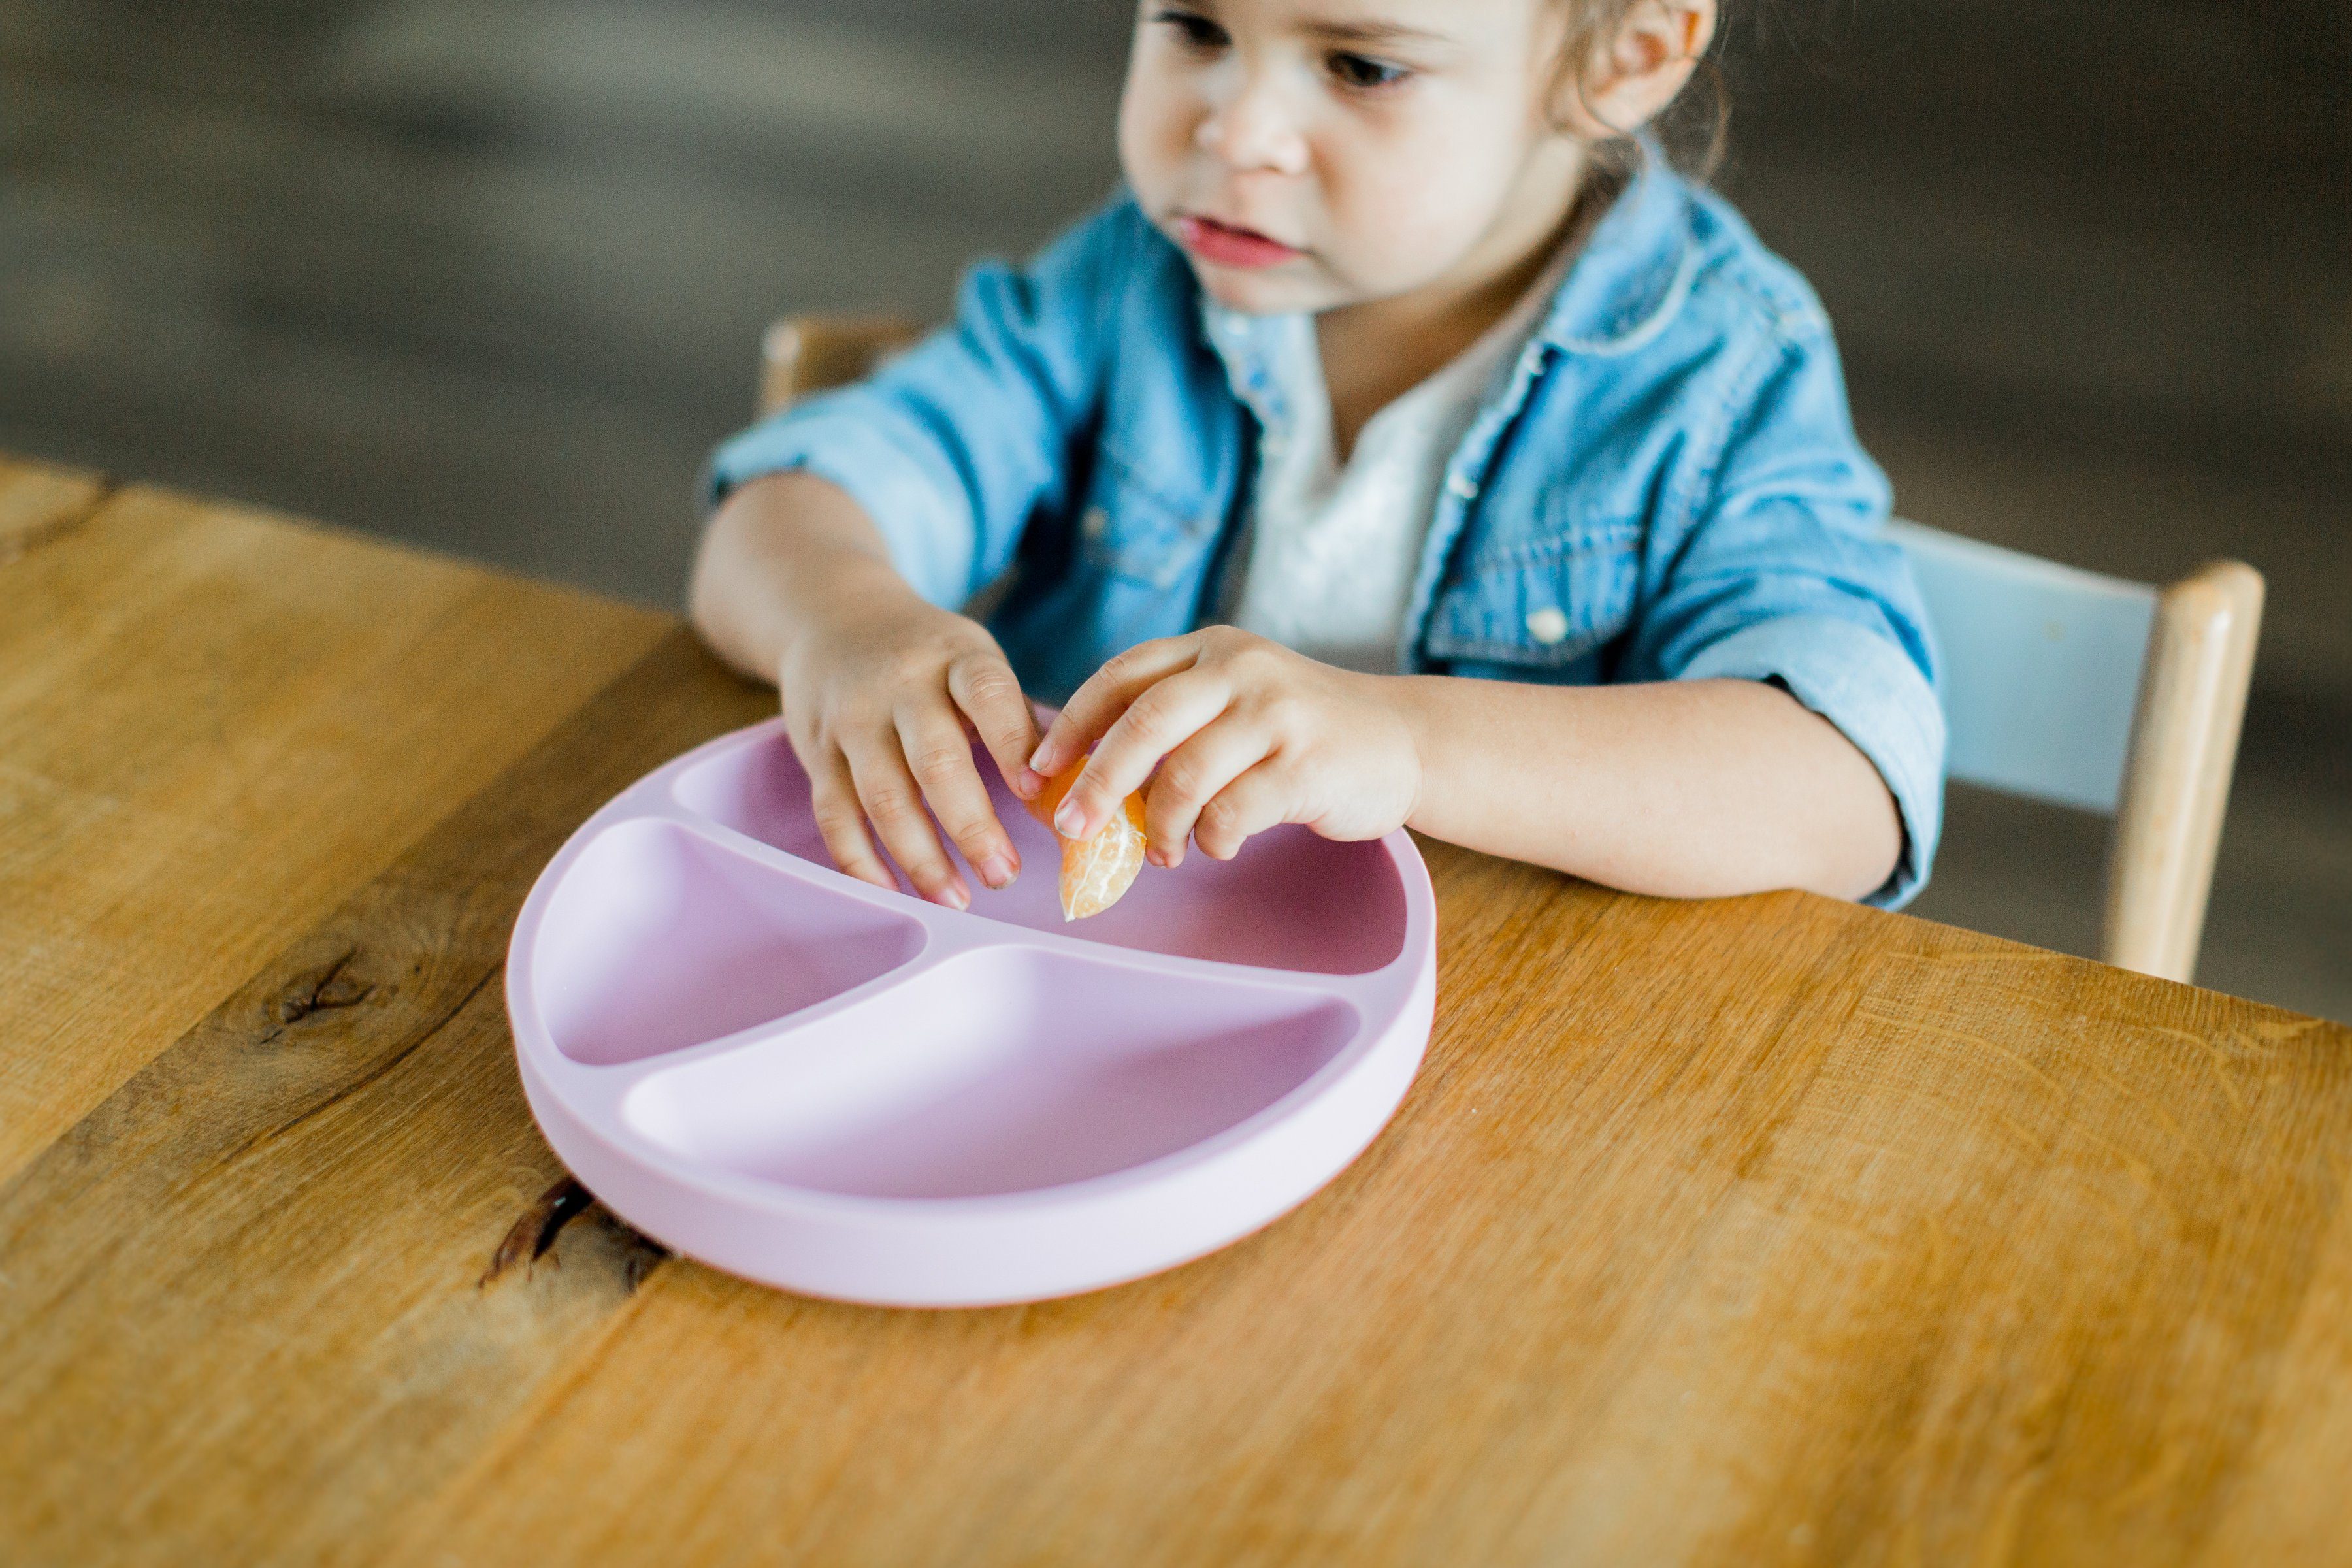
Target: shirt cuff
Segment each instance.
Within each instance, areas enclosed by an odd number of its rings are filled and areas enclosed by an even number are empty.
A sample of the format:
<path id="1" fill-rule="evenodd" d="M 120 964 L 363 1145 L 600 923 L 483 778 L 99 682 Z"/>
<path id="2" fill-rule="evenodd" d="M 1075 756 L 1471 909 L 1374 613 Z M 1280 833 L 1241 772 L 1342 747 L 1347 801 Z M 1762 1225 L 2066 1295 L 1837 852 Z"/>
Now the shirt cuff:
<path id="1" fill-rule="evenodd" d="M 1753 625 L 1705 647 L 1677 676 L 1685 679 L 1733 678 L 1780 681 L 1802 705 L 1831 721 L 1871 761 L 1895 800 L 1904 828 L 1904 846 L 1894 875 L 1863 901 L 1884 908 L 1901 908 L 1925 886 L 1939 833 L 1946 733 L 1941 706 L 1925 674 L 1893 641 L 1851 621 L 1827 616 L 1782 616 Z"/>
<path id="2" fill-rule="evenodd" d="M 970 595 L 974 550 L 973 531 L 919 459 L 872 420 L 830 410 L 819 400 L 754 426 L 719 447 L 707 468 L 702 486 L 706 509 L 716 508 L 734 488 L 753 479 L 782 472 L 805 472 L 837 486 L 857 502 L 881 535 L 896 570 L 928 601 L 947 607 L 959 607 Z"/>

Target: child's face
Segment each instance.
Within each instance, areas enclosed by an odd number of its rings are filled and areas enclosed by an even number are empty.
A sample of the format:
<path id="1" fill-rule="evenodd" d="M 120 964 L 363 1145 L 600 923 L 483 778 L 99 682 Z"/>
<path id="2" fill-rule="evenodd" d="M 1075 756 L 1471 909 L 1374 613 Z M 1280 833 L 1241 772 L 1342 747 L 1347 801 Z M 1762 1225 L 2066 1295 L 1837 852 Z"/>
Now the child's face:
<path id="1" fill-rule="evenodd" d="M 1119 149 L 1127 181 L 1147 216 L 1187 254 L 1205 289 L 1225 305 L 1253 312 L 1317 311 L 1446 284 L 1474 283 L 1519 259 L 1507 252 L 1550 233 L 1572 199 L 1583 161 L 1575 140 L 1554 127 L 1548 112 L 1563 26 L 1550 0 L 1148 0 L 1141 7 L 1120 113 Z"/>

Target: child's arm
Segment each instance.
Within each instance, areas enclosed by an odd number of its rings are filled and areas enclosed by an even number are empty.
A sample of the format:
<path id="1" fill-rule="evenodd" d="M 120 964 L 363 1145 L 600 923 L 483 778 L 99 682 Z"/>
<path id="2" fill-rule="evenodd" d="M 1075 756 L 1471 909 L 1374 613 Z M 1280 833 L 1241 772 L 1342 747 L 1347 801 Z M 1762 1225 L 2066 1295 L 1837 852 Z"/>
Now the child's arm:
<path id="1" fill-rule="evenodd" d="M 1023 765 L 1037 737 L 1032 714 L 1004 654 L 983 626 L 923 599 L 901 578 L 874 522 L 843 489 L 803 471 L 760 477 L 735 489 L 708 528 L 689 585 L 692 621 L 719 657 L 749 675 L 777 681 L 789 735 L 811 778 L 815 818 L 827 847 L 845 872 L 887 888 L 897 885 L 864 830 L 869 816 L 886 847 L 924 898 L 968 908 L 971 892 L 942 848 L 925 804 L 972 867 L 993 887 L 1017 874 L 1019 856 L 995 815 L 965 738 L 967 719 L 1017 793 L 1028 797 L 1043 784 Z"/>
<path id="2" fill-rule="evenodd" d="M 1410 825 L 1432 836 L 1496 855 L 1538 862 L 1626 890 L 1675 897 L 1717 896 L 1791 887 L 1858 900 L 1888 881 L 1903 844 L 1895 800 L 1871 762 L 1832 725 L 1777 688 L 1753 679 L 1722 679 L 1559 689 L 1433 677 L 1400 679 L 1423 767 L 1423 789 Z"/>
<path id="3" fill-rule="evenodd" d="M 1327 667 L 1254 635 L 1222 626 L 1130 649 L 1075 695 L 1031 763 L 1054 773 L 1094 745 L 1094 755 L 1066 805 L 1063 831 L 1083 836 L 1158 767 L 1147 798 L 1147 831 L 1154 861 L 1176 864 L 1188 834 L 1213 858 L 1230 858 L 1248 836 L 1284 822 L 1304 823 L 1330 837 L 1365 839 L 1403 826 L 1476 849 L 1541 864 L 1629 890 L 1671 896 L 1717 896 L 1792 886 L 1856 899 L 1887 880 L 1903 842 L 1894 800 L 1871 762 L 1836 729 L 1773 686 L 1745 679 L 1679 681 L 1618 687 L 1554 687 L 1450 678 L 1369 676 Z"/>
<path id="4" fill-rule="evenodd" d="M 799 402 L 722 445 L 707 475 L 714 510 L 694 567 L 689 605 L 696 626 L 730 664 L 780 686 L 787 731 L 809 775 L 826 846 L 845 871 L 884 886 L 895 885 L 864 825 L 866 818 L 922 896 L 961 908 L 970 894 L 929 820 L 934 814 L 982 878 L 1001 885 L 1019 864 L 971 760 L 963 725 L 978 731 L 1017 794 L 1043 787 L 1021 767 L 1035 727 L 1002 650 L 985 629 L 952 610 L 1007 567 L 1031 516 L 1068 511 L 1069 451 L 1097 408 L 1122 289 L 1150 230 L 1130 202 L 1118 201 L 1067 231 L 1023 270 L 986 263 L 966 274 L 954 322 L 859 383 Z"/>

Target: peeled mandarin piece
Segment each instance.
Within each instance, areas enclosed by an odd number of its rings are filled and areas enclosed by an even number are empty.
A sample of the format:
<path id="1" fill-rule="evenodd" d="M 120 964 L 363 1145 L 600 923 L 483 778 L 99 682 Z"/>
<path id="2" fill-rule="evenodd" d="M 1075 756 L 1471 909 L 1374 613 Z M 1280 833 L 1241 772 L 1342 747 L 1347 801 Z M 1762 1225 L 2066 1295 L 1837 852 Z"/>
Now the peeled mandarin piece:
<path id="1" fill-rule="evenodd" d="M 1129 795 L 1124 811 L 1089 839 L 1081 842 L 1065 839 L 1060 890 L 1066 921 L 1081 919 L 1105 911 L 1121 898 L 1136 879 L 1145 862 L 1147 844 L 1140 796 Z"/>
<path id="2" fill-rule="evenodd" d="M 1062 848 L 1060 897 L 1066 921 L 1087 918 L 1112 907 L 1134 882 L 1145 861 L 1144 803 L 1139 792 L 1127 796 L 1123 810 L 1087 840 L 1073 839 L 1054 829 Z M 1037 798 L 1028 803 L 1031 813 L 1052 828 L 1054 815 L 1084 766 L 1083 761 L 1049 781 Z"/>

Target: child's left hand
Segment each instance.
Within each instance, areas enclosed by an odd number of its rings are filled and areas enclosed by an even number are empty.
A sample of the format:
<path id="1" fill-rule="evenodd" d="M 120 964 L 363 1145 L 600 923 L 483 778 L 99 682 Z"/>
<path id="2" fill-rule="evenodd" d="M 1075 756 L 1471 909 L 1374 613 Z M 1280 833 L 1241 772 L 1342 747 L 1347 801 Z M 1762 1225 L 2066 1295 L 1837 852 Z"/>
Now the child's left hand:
<path id="1" fill-rule="evenodd" d="M 1151 779 L 1145 804 L 1149 858 L 1159 866 L 1181 864 L 1188 836 L 1212 858 L 1231 859 L 1248 837 L 1282 823 L 1301 823 L 1328 839 L 1375 838 L 1401 826 L 1412 816 L 1422 788 L 1422 765 L 1414 736 L 1395 697 L 1402 681 L 1324 665 L 1255 634 L 1221 626 L 1139 645 L 1111 659 L 1074 694 L 1031 759 L 1030 767 L 1051 778 L 1093 751 L 1056 816 L 1056 830 L 1080 839 L 1098 829 L 1126 796 Z"/>

